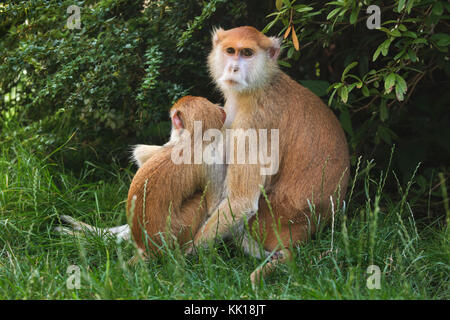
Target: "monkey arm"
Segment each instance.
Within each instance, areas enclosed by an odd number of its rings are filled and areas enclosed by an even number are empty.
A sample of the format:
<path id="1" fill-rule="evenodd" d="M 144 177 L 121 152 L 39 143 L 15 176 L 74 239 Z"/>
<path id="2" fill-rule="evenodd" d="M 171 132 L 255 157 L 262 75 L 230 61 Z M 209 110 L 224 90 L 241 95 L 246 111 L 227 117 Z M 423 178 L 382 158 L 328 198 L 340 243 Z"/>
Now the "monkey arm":
<path id="1" fill-rule="evenodd" d="M 200 245 L 217 237 L 222 237 L 229 233 L 233 227 L 239 225 L 245 216 L 249 217 L 257 211 L 260 194 L 260 185 L 264 185 L 266 176 L 260 175 L 259 165 L 253 165 L 233 164 L 228 167 L 226 182 L 226 198 L 222 200 L 216 208 L 210 212 L 210 216 L 197 233 L 194 239 L 194 245 Z"/>

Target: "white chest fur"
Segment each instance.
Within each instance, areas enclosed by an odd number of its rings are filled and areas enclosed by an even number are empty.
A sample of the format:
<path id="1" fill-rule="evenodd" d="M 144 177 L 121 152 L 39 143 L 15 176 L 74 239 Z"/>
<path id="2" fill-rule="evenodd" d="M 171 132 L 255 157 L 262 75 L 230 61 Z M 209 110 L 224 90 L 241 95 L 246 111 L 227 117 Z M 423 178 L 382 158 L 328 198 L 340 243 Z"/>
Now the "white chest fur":
<path id="1" fill-rule="evenodd" d="M 226 113 L 226 119 L 224 125 L 225 128 L 230 128 L 236 116 L 236 115 L 238 108 L 237 102 L 235 98 L 236 97 L 231 96 L 227 97 L 224 109 Z"/>

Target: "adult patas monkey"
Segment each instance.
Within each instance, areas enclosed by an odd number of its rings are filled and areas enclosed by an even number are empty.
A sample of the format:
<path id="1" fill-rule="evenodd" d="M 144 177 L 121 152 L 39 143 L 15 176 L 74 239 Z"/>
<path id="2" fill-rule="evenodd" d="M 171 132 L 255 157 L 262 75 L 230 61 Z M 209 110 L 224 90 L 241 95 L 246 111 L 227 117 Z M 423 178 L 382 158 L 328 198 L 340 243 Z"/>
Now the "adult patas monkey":
<path id="1" fill-rule="evenodd" d="M 331 210 L 330 198 L 342 201 L 347 187 L 349 161 L 348 148 L 345 136 L 339 122 L 332 112 L 316 95 L 293 80 L 279 69 L 277 61 L 280 50 L 280 39 L 268 37 L 252 27 L 245 26 L 229 30 L 218 29 L 213 32 L 213 48 L 207 60 L 211 75 L 225 97 L 226 127 L 230 129 L 279 129 L 279 171 L 273 175 L 261 175 L 262 165 L 228 163 L 225 187 L 225 196 L 216 208 L 209 212 L 209 217 L 195 237 L 194 245 L 201 245 L 214 238 L 229 235 L 233 228 L 242 224 L 245 218 L 249 219 L 250 229 L 256 229 L 256 237 L 260 239 L 266 252 L 275 252 L 275 259 L 262 268 L 255 271 L 251 276 L 253 283 L 272 269 L 273 264 L 288 259 L 290 255 L 289 247 L 306 240 L 316 229 L 315 218 L 325 222 L 330 216 Z M 244 246 L 250 253 L 254 252 L 254 240 L 246 236 Z M 262 198 L 260 185 L 265 188 L 272 211 Z M 313 217 L 308 201 L 315 207 L 315 217 Z"/>

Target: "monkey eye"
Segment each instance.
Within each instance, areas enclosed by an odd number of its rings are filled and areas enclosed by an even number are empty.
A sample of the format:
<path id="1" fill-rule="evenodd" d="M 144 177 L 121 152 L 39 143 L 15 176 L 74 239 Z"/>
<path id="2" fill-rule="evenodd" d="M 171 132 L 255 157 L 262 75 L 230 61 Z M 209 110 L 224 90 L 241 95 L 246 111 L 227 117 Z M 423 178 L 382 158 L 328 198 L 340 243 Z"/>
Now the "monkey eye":
<path id="1" fill-rule="evenodd" d="M 241 55 L 245 57 L 249 57 L 253 56 L 253 50 L 249 48 L 245 48 L 241 50 Z"/>
<path id="2" fill-rule="evenodd" d="M 227 54 L 234 55 L 235 53 L 235 49 L 231 47 L 228 47 L 226 50 Z"/>

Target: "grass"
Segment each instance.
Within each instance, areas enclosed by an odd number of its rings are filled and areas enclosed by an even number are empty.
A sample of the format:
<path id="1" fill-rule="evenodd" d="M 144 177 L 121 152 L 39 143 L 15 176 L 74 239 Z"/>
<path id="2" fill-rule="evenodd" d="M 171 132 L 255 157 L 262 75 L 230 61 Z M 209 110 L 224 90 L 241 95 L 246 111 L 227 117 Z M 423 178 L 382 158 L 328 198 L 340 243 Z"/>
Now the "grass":
<path id="1" fill-rule="evenodd" d="M 64 213 L 99 227 L 108 227 L 126 223 L 125 212 L 125 201 L 134 169 L 113 165 L 106 169 L 86 161 L 80 175 L 76 176 L 57 161 L 57 153 L 47 158 L 36 153 L 28 141 L 10 139 L 1 141 L 0 166 L 0 299 L 449 299 L 449 268 L 450 250 L 448 229 L 441 220 L 424 223 L 414 218 L 414 205 L 410 198 L 412 179 L 406 187 L 398 184 L 395 192 L 385 192 L 387 182 L 394 186 L 398 183 L 393 173 L 375 173 L 371 162 L 359 166 L 348 195 L 346 207 L 336 211 L 333 226 L 324 228 L 310 241 L 295 251 L 295 259 L 290 263 L 279 267 L 257 291 L 252 290 L 248 277 L 261 261 L 244 255 L 242 250 L 231 243 L 224 243 L 199 251 L 198 255 L 186 258 L 177 250 L 167 250 L 162 258 L 131 265 L 127 263 L 134 253 L 134 244 L 91 235 L 81 238 L 57 235 L 53 230 L 59 223 L 58 217 Z M 381 271 L 381 289 L 368 290 L 366 283 L 370 274 L 366 272 L 370 265 L 377 265 Z M 79 267 L 81 289 L 68 289 L 67 284 L 71 274 L 66 271 L 73 265 Z"/>

